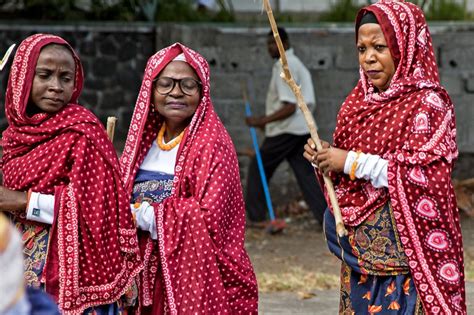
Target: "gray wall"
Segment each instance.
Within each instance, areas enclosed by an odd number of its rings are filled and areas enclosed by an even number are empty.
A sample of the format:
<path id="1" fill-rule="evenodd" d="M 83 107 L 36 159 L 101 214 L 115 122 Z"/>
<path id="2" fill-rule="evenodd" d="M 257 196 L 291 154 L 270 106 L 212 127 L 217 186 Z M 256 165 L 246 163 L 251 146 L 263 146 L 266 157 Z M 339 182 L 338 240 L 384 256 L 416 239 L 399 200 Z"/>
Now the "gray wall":
<path id="1" fill-rule="evenodd" d="M 265 98 L 272 62 L 266 50 L 266 38 L 267 28 L 244 28 L 207 25 L 180 25 L 170 24 L 157 26 L 145 24 L 59 25 L 52 26 L 38 25 L 0 25 L 0 52 L 4 52 L 11 43 L 18 43 L 28 35 L 38 32 L 47 32 L 57 34 L 67 39 L 77 51 L 84 65 L 86 75 L 85 86 L 80 102 L 92 110 L 105 122 L 107 116 L 114 115 L 119 118 L 116 133 L 116 144 L 119 149 L 125 136 L 147 58 L 157 50 L 176 41 L 180 41 L 203 54 L 211 65 L 212 98 L 216 110 L 229 131 L 239 152 L 251 146 L 249 131 L 244 122 L 244 106 L 241 95 L 241 81 L 247 81 L 254 114 L 263 114 Z M 351 25 L 326 25 L 288 28 L 290 39 L 296 53 L 309 68 L 314 78 L 317 101 L 315 115 L 321 138 L 330 140 L 335 124 L 336 115 L 341 103 L 357 81 L 358 75 L 353 30 Z M 461 157 L 454 174 L 461 178 L 474 176 L 473 166 L 474 156 L 474 64 L 471 60 L 474 55 L 474 24 L 444 24 L 431 25 L 442 81 L 455 103 L 457 116 L 458 140 Z M 289 166 L 284 164 L 278 170 L 273 181 L 272 189 L 276 203 L 283 203 L 299 193 Z M 242 179 L 245 184 L 248 156 L 239 155 Z M 4 114 L 2 110 L 0 121 L 5 128 Z M 4 96 L 2 92 L 0 99 L 2 105 Z"/>

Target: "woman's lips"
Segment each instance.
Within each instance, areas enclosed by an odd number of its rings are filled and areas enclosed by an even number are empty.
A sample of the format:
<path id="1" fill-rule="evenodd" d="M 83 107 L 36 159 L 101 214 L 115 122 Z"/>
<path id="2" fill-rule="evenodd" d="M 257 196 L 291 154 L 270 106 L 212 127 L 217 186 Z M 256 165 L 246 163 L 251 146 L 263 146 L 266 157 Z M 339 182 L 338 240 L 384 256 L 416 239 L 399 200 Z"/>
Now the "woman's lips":
<path id="1" fill-rule="evenodd" d="M 52 103 L 56 105 L 61 105 L 63 104 L 63 100 L 54 98 L 45 98 L 46 101 Z"/>
<path id="2" fill-rule="evenodd" d="M 373 70 L 370 70 L 366 71 L 367 75 L 370 76 L 374 76 L 380 73 L 382 71 Z"/>
<path id="3" fill-rule="evenodd" d="M 183 103 L 173 102 L 171 102 L 166 104 L 167 107 L 173 109 L 182 109 L 186 107 L 187 105 Z"/>

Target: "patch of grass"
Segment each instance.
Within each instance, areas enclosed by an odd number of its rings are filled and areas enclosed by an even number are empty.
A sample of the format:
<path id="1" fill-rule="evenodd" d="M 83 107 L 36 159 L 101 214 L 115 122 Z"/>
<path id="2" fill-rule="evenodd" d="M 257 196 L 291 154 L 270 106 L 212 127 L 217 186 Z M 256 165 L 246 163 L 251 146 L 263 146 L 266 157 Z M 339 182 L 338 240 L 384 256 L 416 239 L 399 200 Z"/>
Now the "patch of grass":
<path id="1" fill-rule="evenodd" d="M 266 293 L 271 292 L 287 291 L 291 292 L 310 291 L 318 289 L 321 290 L 339 288 L 339 277 L 335 275 L 315 272 L 306 271 L 299 267 L 293 267 L 287 272 L 275 274 L 263 272 L 257 274 L 257 279 L 260 292 Z"/>

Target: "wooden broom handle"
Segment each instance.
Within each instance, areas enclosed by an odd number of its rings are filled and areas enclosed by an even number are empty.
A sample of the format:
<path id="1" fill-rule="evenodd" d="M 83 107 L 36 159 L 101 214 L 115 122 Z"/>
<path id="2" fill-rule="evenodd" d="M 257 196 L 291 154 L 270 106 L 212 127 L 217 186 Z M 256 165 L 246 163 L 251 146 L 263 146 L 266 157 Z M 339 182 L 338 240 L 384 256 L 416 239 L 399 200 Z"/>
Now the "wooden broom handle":
<path id="1" fill-rule="evenodd" d="M 114 136 L 115 126 L 117 119 L 117 118 L 113 116 L 109 116 L 107 119 L 107 126 L 106 128 L 108 137 L 111 142 L 113 142 Z"/>
<path id="2" fill-rule="evenodd" d="M 268 0 L 263 0 L 264 5 L 273 33 L 280 55 L 280 61 L 282 65 L 283 73 L 282 71 L 281 76 L 289 86 L 295 95 L 296 97 L 298 106 L 303 113 L 306 122 L 310 130 L 311 137 L 316 146 L 318 151 L 322 149 L 321 141 L 317 132 L 316 124 L 311 113 L 308 108 L 301 93 L 300 87 L 296 83 L 292 77 L 289 68 L 284 47 L 280 37 L 270 4 Z M 345 236 L 348 234 L 344 226 L 340 209 L 338 203 L 333 184 L 331 179 L 323 173 L 323 178 L 333 210 L 336 224 L 336 232 L 340 237 Z"/>

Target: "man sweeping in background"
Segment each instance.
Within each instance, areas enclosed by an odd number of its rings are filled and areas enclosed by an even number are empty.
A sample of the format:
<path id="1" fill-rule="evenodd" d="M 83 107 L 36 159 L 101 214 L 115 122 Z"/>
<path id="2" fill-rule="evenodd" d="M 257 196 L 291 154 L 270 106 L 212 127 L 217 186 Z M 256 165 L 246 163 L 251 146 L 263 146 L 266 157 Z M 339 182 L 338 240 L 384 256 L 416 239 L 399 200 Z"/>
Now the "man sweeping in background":
<path id="1" fill-rule="evenodd" d="M 298 110 L 296 98 L 289 87 L 280 76 L 282 67 L 279 61 L 280 55 L 271 31 L 267 34 L 267 45 L 270 56 L 277 61 L 273 65 L 271 80 L 267 94 L 265 116 L 255 117 L 246 117 L 246 123 L 250 126 L 265 129 L 265 138 L 260 148 L 261 157 L 268 182 L 278 166 L 286 159 L 289 163 L 295 175 L 306 202 L 317 221 L 322 224 L 324 211 L 327 206 L 322 192 L 314 174 L 313 168 L 303 157 L 304 145 L 310 136 L 309 130 L 305 122 L 302 112 Z M 249 167 L 247 180 L 246 207 L 248 217 L 250 221 L 250 226 L 265 226 L 266 216 L 266 207 L 263 188 L 261 184 L 256 158 L 253 158 Z M 296 82 L 300 87 L 309 108 L 314 111 L 315 99 L 313 84 L 310 73 L 290 47 L 289 37 L 285 29 L 278 28 L 279 33 L 286 51 L 288 62 L 294 78 Z"/>

